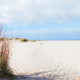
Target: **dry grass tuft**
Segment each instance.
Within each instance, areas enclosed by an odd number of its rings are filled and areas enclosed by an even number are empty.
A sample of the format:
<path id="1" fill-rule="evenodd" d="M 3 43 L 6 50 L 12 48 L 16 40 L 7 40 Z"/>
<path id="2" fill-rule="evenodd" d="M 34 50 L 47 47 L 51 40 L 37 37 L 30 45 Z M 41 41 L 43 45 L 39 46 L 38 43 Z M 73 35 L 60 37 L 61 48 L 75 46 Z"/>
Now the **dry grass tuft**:
<path id="1" fill-rule="evenodd" d="M 0 38 L 0 77 L 6 77 L 13 78 L 15 76 L 12 74 L 12 70 L 8 67 L 10 66 L 8 66 L 9 62 L 10 51 L 11 47 L 10 49 L 11 45 L 11 41 L 8 39 L 6 39 L 7 35 L 6 34 L 6 28 L 3 34 L 3 38 Z M 0 24 L 0 36 L 2 36 L 3 25 L 2 27 Z"/>

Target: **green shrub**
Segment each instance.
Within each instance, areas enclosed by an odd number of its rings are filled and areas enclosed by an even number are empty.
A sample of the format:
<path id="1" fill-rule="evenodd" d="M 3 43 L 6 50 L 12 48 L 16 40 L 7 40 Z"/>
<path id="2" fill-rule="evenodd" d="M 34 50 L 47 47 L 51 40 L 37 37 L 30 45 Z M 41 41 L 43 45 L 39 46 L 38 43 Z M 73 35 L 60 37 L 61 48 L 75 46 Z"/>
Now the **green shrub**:
<path id="1" fill-rule="evenodd" d="M 20 39 L 20 42 L 25 42 L 29 40 L 27 39 L 24 38 Z"/>
<path id="2" fill-rule="evenodd" d="M 5 62 L 4 58 L 2 58 L 4 59 L 0 58 L 0 77 L 7 78 L 15 79 L 15 75 L 11 74 L 13 73 L 11 69 L 10 68 L 6 66 L 6 60 Z"/>

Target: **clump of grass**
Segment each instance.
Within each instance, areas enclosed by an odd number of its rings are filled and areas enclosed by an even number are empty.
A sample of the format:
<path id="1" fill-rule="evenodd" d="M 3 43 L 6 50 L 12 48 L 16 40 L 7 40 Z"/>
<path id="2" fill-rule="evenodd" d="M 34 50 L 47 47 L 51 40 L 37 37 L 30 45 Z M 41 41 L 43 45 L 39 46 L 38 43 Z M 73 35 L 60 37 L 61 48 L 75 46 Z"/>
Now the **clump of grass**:
<path id="1" fill-rule="evenodd" d="M 20 42 L 25 42 L 29 40 L 27 39 L 24 38 L 20 39 Z"/>
<path id="2" fill-rule="evenodd" d="M 35 40 L 32 41 L 35 42 Z"/>
<path id="3" fill-rule="evenodd" d="M 15 77 L 15 76 L 12 71 L 10 67 L 9 66 L 9 62 L 10 50 L 11 45 L 10 47 L 11 44 L 11 41 L 8 39 L 6 39 L 6 28 L 3 34 L 3 37 L 5 38 L 1 39 L 0 44 L 0 77 L 5 78 L 10 78 L 14 79 Z M 2 27 L 0 24 L 0 36 L 2 36 L 3 25 Z"/>
<path id="4" fill-rule="evenodd" d="M 13 39 L 8 39 L 11 40 Z"/>
<path id="5" fill-rule="evenodd" d="M 3 41 L 4 39 L 5 38 L 0 38 L 0 41 Z"/>
<path id="6" fill-rule="evenodd" d="M 32 40 L 29 41 L 34 42 Z"/>
<path id="7" fill-rule="evenodd" d="M 19 38 L 12 38 L 15 40 L 21 39 Z"/>

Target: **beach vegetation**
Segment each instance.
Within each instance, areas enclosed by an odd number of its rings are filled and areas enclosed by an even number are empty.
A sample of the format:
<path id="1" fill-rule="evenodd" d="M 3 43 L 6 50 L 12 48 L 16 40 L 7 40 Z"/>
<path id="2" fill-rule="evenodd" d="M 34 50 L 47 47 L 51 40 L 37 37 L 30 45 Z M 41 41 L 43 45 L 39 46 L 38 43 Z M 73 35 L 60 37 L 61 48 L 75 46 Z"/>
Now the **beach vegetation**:
<path id="1" fill-rule="evenodd" d="M 35 40 L 32 41 L 35 42 Z"/>
<path id="2" fill-rule="evenodd" d="M 11 40 L 13 39 L 8 39 Z"/>
<path id="3" fill-rule="evenodd" d="M 5 38 L 0 38 L 0 41 L 3 41 L 4 39 Z"/>
<path id="4" fill-rule="evenodd" d="M 27 39 L 24 38 L 20 39 L 20 42 L 25 42 L 29 40 Z"/>
<path id="5" fill-rule="evenodd" d="M 19 38 L 12 38 L 15 40 L 21 39 Z"/>
<path id="6" fill-rule="evenodd" d="M 3 38 L 0 38 L 1 42 L 0 43 L 0 76 L 1 80 L 3 80 L 3 78 L 10 78 L 13 80 L 15 79 L 15 75 L 14 75 L 12 70 L 9 66 L 9 61 L 10 57 L 9 59 L 10 55 L 11 43 L 12 42 L 8 39 L 6 39 L 7 35 L 6 34 L 6 29 L 5 27 Z M 4 26 L 1 26 L 0 24 L 0 37 L 2 35 L 2 31 Z M 11 79 L 9 79 L 9 80 L 10 80 Z"/>
<path id="7" fill-rule="evenodd" d="M 29 41 L 34 42 L 32 40 Z"/>

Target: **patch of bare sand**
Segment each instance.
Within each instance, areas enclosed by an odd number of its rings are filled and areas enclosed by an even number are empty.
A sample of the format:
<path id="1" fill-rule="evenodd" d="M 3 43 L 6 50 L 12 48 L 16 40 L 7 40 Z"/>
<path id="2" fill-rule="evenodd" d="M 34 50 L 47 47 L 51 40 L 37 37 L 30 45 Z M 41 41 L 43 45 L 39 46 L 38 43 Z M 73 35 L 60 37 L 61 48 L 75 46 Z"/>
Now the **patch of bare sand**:
<path id="1" fill-rule="evenodd" d="M 66 71 L 67 73 L 65 74 L 80 74 L 80 57 L 79 59 L 80 55 L 80 41 L 44 41 L 30 42 L 25 42 L 19 43 L 21 42 L 16 41 L 15 46 L 14 45 L 12 56 L 10 62 L 10 67 L 13 69 L 15 74 L 31 74 L 40 72 L 44 73 L 44 71 L 47 71 L 46 75 L 47 74 L 48 76 L 48 72 L 51 72 L 52 74 L 52 71 L 55 76 L 56 74 L 59 75 L 61 74 L 61 75 L 65 73 Z M 75 71 L 78 73 L 73 72 Z M 42 42 L 42 46 L 41 43 Z"/>

